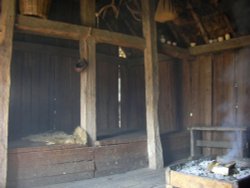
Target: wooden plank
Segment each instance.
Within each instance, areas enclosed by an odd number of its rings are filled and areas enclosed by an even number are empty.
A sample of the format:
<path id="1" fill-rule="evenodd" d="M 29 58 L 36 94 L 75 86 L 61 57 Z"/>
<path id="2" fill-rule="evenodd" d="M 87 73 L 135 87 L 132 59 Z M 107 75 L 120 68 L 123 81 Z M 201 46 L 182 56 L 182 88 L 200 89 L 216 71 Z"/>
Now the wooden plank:
<path id="1" fill-rule="evenodd" d="M 35 187 L 40 186 L 44 187 L 45 185 L 54 184 L 65 183 L 83 180 L 85 179 L 89 179 L 94 177 L 94 173 L 90 171 L 86 171 L 88 172 L 75 173 L 71 173 L 60 175 L 51 176 L 34 178 L 30 179 L 21 179 L 14 181 L 8 181 L 8 187 L 11 188 L 31 188 Z"/>
<path id="2" fill-rule="evenodd" d="M 93 160 L 93 149 L 88 147 L 84 147 L 82 148 L 63 149 L 59 150 L 55 149 L 56 150 L 35 150 L 35 152 L 32 148 L 29 152 L 28 147 L 25 151 L 21 151 L 18 149 L 12 149 L 8 154 L 9 165 L 13 167 L 14 166 L 16 165 L 21 168 L 26 168 L 24 167 L 30 166 L 31 160 L 33 164 L 39 166 L 56 164 L 72 162 L 72 161 L 76 162 L 81 161 L 89 161 Z"/>
<path id="3" fill-rule="evenodd" d="M 182 173 L 171 170 L 170 175 L 170 181 L 172 182 L 168 183 L 174 187 L 178 187 L 183 188 L 189 186 L 187 187 L 198 188 L 204 187 L 219 188 L 238 188 L 237 183 L 233 183 L 227 182 L 221 180 L 211 179 L 205 177 L 201 177 L 187 174 Z"/>
<path id="4" fill-rule="evenodd" d="M 0 155 L 0 187 L 6 187 L 7 164 L 8 132 L 9 105 L 10 94 L 11 74 L 10 69 L 11 65 L 12 51 L 12 45 L 14 25 L 15 11 L 15 0 L 1 0 L 2 9 L 1 16 L 2 25 L 1 29 L 2 35 L 0 46 L 0 89 L 1 93 L 0 102 Z"/>
<path id="5" fill-rule="evenodd" d="M 81 97 L 80 95 L 81 101 L 80 99 L 81 104 L 80 106 L 81 114 L 80 112 L 81 125 L 87 132 L 89 137 L 88 140 L 90 145 L 94 145 L 97 138 L 96 129 L 97 131 L 96 122 L 96 38 L 92 37 L 90 33 L 86 36 L 82 35 L 80 39 L 80 58 L 85 60 L 88 62 L 88 66 L 86 70 L 82 71 L 80 77 L 81 83 L 80 87 Z M 85 24 L 91 27 L 95 25 L 95 1 L 81 0 L 81 6 L 83 13 L 81 13 L 81 18 L 82 24 Z"/>
<path id="6" fill-rule="evenodd" d="M 173 57 L 179 59 L 191 59 L 195 57 L 192 57 L 187 49 L 182 48 L 178 47 L 171 46 L 166 44 L 163 44 L 159 50 L 159 53 L 162 53 L 171 57 Z"/>
<path id="7" fill-rule="evenodd" d="M 35 34 L 51 37 L 55 37 L 65 39 L 75 40 L 79 40 L 91 34 L 91 36 L 95 39 L 97 43 L 104 43 L 126 47 L 144 50 L 145 46 L 145 40 L 142 38 L 128 35 L 95 28 L 84 26 L 82 26 L 54 21 L 25 16 L 18 15 L 16 21 L 16 28 L 20 31 Z"/>
<path id="8" fill-rule="evenodd" d="M 206 126 L 207 127 L 203 126 L 205 127 L 193 127 L 189 128 L 189 130 L 193 130 L 208 131 L 221 131 L 223 132 L 228 131 L 232 132 L 231 131 L 235 132 L 233 131 L 245 131 L 248 129 L 245 127 L 220 127 L 210 126 L 212 127 Z"/>
<path id="9" fill-rule="evenodd" d="M 196 140 L 196 146 L 199 147 L 206 147 L 221 148 L 232 148 L 232 143 L 225 141 L 216 141 L 200 140 Z"/>
<path id="10" fill-rule="evenodd" d="M 201 153 L 201 149 L 197 147 L 196 146 L 196 141 L 198 138 L 199 140 L 201 136 L 201 132 L 197 131 L 192 131 L 191 129 L 190 134 L 190 153 L 191 157 L 199 156 L 203 153 Z"/>
<path id="11" fill-rule="evenodd" d="M 163 167 L 163 160 L 162 149 L 159 130 L 158 113 L 159 88 L 158 83 L 158 74 L 159 76 L 158 69 L 157 49 L 156 30 L 156 24 L 154 21 L 154 2 L 150 0 L 141 0 L 142 9 L 143 27 L 143 32 L 146 39 L 146 47 L 144 51 L 144 57 L 145 79 L 146 101 L 146 114 L 147 134 L 148 154 L 149 164 L 149 168 L 155 169 Z"/>
<path id="12" fill-rule="evenodd" d="M 223 42 L 219 42 L 210 44 L 201 45 L 189 48 L 189 51 L 191 55 L 199 55 L 207 53 L 212 53 L 225 50 L 240 48 L 250 46 L 250 36 L 245 36 L 241 37 L 235 38 L 228 40 L 224 40 Z"/>
<path id="13" fill-rule="evenodd" d="M 95 159 L 96 169 L 95 176 L 97 177 L 119 173 L 146 167 L 148 165 L 147 162 L 147 146 L 146 141 L 139 141 L 137 142 L 125 144 L 112 145 L 106 146 L 96 147 L 95 152 Z"/>
<path id="14" fill-rule="evenodd" d="M 8 173 L 9 181 L 19 180 L 26 179 L 31 179 L 41 177 L 48 177 L 60 175 L 71 174 L 76 173 L 91 172 L 93 173 L 95 168 L 94 161 L 77 161 L 79 162 L 70 161 L 72 162 L 54 164 L 44 165 L 35 165 L 23 167 L 15 166 L 19 168 L 11 167 L 10 166 L 10 170 Z"/>

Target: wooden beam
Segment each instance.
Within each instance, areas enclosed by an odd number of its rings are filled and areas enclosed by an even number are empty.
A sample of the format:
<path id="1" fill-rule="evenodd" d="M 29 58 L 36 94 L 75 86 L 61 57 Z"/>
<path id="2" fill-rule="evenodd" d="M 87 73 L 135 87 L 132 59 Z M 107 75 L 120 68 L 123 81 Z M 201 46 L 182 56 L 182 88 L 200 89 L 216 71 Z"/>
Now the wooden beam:
<path id="1" fill-rule="evenodd" d="M 145 40 L 142 38 L 128 35 L 95 28 L 84 26 L 82 26 L 54 21 L 19 15 L 16 21 L 16 29 L 24 32 L 51 37 L 55 37 L 65 39 L 75 40 L 79 40 L 83 37 L 90 35 L 95 39 L 97 43 L 105 43 L 115 45 L 119 45 L 119 46 L 132 48 L 144 50 L 145 46 Z"/>
<path id="2" fill-rule="evenodd" d="M 199 55 L 203 54 L 216 52 L 226 50 L 240 48 L 250 46 L 250 36 L 242 36 L 244 37 L 235 38 L 228 40 L 224 40 L 223 42 L 219 42 L 210 44 L 201 45 L 189 48 L 189 51 L 191 55 Z"/>
<path id="3" fill-rule="evenodd" d="M 87 69 L 82 72 L 80 76 L 81 82 L 81 105 L 80 103 L 81 109 L 81 125 L 87 132 L 89 137 L 88 142 L 89 140 L 90 145 L 95 145 L 96 139 L 97 137 L 96 130 L 96 42 L 95 38 L 90 35 L 90 36 L 85 37 L 83 33 L 80 42 L 80 58 L 87 60 L 88 64 Z M 86 25 L 90 27 L 95 27 L 95 14 L 96 0 L 80 0 L 81 20 L 82 24 Z"/>
<path id="4" fill-rule="evenodd" d="M 154 19 L 154 2 L 151 0 L 141 0 L 142 10 L 143 26 L 143 30 L 144 36 L 146 40 L 146 47 L 144 51 L 144 63 L 145 73 L 146 105 L 146 113 L 147 135 L 147 144 L 148 152 L 149 168 L 155 169 L 163 167 L 163 162 L 162 147 L 160 137 L 158 115 L 158 103 L 159 97 L 158 64 L 157 48 L 156 31 L 156 25 Z"/>
<path id="5" fill-rule="evenodd" d="M 0 187 L 6 187 L 7 168 L 7 164 L 8 134 L 8 129 L 9 107 L 10 94 L 11 74 L 10 69 L 11 65 L 12 49 L 12 45 L 14 25 L 15 11 L 15 0 L 2 0 L 2 10 L 1 14 L 2 18 L 2 28 L 1 26 L 3 37 L 2 41 L 0 45 L 0 90 L 1 94 L 0 101 Z"/>
<path id="6" fill-rule="evenodd" d="M 188 8 L 189 8 L 192 15 L 192 16 L 201 32 L 203 38 L 206 43 L 210 42 L 209 41 L 209 38 L 207 33 L 199 17 L 195 11 L 194 10 L 191 4 L 189 2 L 188 4 Z"/>
<path id="7" fill-rule="evenodd" d="M 189 51 L 186 49 L 178 47 L 171 46 L 166 44 L 164 44 L 164 46 L 163 44 L 159 50 L 159 52 L 171 57 L 173 57 L 179 59 L 192 59 L 193 57 L 194 56 L 190 55 Z"/>

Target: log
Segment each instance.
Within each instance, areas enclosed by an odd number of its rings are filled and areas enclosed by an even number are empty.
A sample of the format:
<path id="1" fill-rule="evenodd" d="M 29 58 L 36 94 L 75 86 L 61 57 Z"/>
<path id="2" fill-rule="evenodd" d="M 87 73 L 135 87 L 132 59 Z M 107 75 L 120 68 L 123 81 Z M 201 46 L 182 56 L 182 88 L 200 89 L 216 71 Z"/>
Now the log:
<path id="1" fill-rule="evenodd" d="M 84 26 L 82 26 L 54 21 L 19 15 L 16 20 L 16 24 L 15 26 L 18 31 L 46 36 L 51 37 L 55 37 L 64 39 L 75 40 L 79 41 L 82 38 L 86 38 L 89 34 L 89 29 L 91 28 L 91 36 L 95 39 L 97 43 L 105 43 L 119 46 L 144 50 L 145 46 L 145 40 L 142 38 L 128 35 L 115 32 L 111 32 L 106 30 L 100 29 Z"/>
<path id="2" fill-rule="evenodd" d="M 85 39 L 84 34 L 80 40 L 80 59 L 84 59 L 88 62 L 89 66 L 81 74 L 81 112 L 81 125 L 87 132 L 89 137 L 89 141 L 90 145 L 94 145 L 97 137 L 96 130 L 96 41 L 94 37 L 88 35 Z M 82 23 L 90 27 L 95 26 L 95 1 L 81 0 L 80 2 L 81 8 L 81 19 Z"/>
<path id="3" fill-rule="evenodd" d="M 7 152 L 8 144 L 7 146 L 8 138 L 8 129 L 9 107 L 10 94 L 11 74 L 10 69 L 11 65 L 12 49 L 12 44 L 14 27 L 15 9 L 15 0 L 2 0 L 2 10 L 1 14 L 2 18 L 2 28 L 1 26 L 2 32 L 2 41 L 0 45 L 0 90 L 1 94 L 0 101 L 0 187 L 6 187 L 7 161 Z"/>
<path id="4" fill-rule="evenodd" d="M 156 36 L 156 25 L 154 21 L 154 10 L 153 1 L 149 0 L 141 0 L 142 7 L 143 29 L 144 36 L 146 40 L 146 47 L 144 51 L 144 65 L 145 73 L 146 105 L 146 111 L 147 141 L 149 168 L 155 169 L 163 167 L 163 160 L 162 147 L 161 143 L 159 130 L 158 111 L 159 89 L 159 85 L 158 76 L 159 78 L 158 67 L 157 45 Z"/>

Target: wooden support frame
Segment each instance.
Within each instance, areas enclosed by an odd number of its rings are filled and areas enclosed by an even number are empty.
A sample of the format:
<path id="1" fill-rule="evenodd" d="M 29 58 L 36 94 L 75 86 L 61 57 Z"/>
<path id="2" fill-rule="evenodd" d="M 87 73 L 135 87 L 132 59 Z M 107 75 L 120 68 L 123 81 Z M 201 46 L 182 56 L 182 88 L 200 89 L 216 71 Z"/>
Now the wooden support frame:
<path id="1" fill-rule="evenodd" d="M 148 152 L 149 168 L 153 169 L 162 168 L 163 166 L 163 160 L 162 147 L 161 143 L 159 130 L 158 111 L 159 89 L 158 75 L 159 77 L 158 68 L 157 43 L 156 38 L 156 25 L 154 19 L 154 2 L 151 0 L 141 0 L 142 10 L 143 26 L 143 30 L 144 36 L 146 40 L 146 47 L 144 51 L 144 61 L 145 73 L 146 105 L 146 113 L 147 135 L 147 144 Z"/>
<path id="2" fill-rule="evenodd" d="M 65 39 L 76 40 L 78 41 L 88 36 L 90 28 L 91 28 L 91 33 L 92 37 L 96 39 L 96 43 L 104 43 L 137 49 L 144 50 L 145 46 L 145 40 L 142 38 L 128 35 L 115 32 L 112 32 L 105 30 L 84 26 L 82 26 L 54 21 L 19 15 L 16 21 L 16 27 L 19 31 L 52 37 L 55 37 Z"/>
<path id="3" fill-rule="evenodd" d="M 95 145 L 96 140 L 97 136 L 96 131 L 96 92 L 96 42 L 94 36 L 93 38 L 91 32 L 88 36 L 84 37 L 84 33 L 80 41 L 80 58 L 85 59 L 88 63 L 87 69 L 82 72 L 80 76 L 81 100 L 80 98 L 81 104 L 80 103 L 81 109 L 80 118 L 81 120 L 81 126 L 87 131 L 89 139 L 88 140 L 91 146 Z M 95 27 L 95 10 L 96 4 L 95 0 L 90 1 L 88 0 L 80 0 L 81 20 L 82 24 L 86 25 L 90 27 Z"/>
<path id="4" fill-rule="evenodd" d="M 1 37 L 2 39 L 0 45 L 0 92 L 1 90 L 0 99 L 0 187 L 6 187 L 7 167 L 7 163 L 8 133 L 8 129 L 9 107 L 10 92 L 11 76 L 11 72 L 10 72 L 12 52 L 13 33 L 14 29 L 15 9 L 15 0 L 2 0 L 2 26 Z"/>

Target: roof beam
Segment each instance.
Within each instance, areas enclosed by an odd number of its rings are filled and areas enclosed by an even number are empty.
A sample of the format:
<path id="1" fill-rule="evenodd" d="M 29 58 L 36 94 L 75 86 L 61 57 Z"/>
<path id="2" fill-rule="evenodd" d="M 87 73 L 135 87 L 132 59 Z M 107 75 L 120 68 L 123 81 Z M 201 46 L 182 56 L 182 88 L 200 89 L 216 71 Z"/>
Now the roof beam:
<path id="1" fill-rule="evenodd" d="M 222 42 L 220 42 L 209 44 L 201 45 L 189 48 L 189 53 L 192 55 L 199 55 L 207 53 L 211 53 L 220 51 L 233 49 L 245 47 L 250 46 L 250 34 L 249 36 L 245 36 L 231 39 L 230 40 L 226 40 Z"/>
<path id="2" fill-rule="evenodd" d="M 46 20 L 32 17 L 18 15 L 16 22 L 16 28 L 20 31 L 51 37 L 55 37 L 65 39 L 76 40 L 80 40 L 83 36 L 87 37 L 90 35 L 95 38 L 97 43 L 105 43 L 114 45 L 118 45 L 124 47 L 133 48 L 143 50 L 145 49 L 145 40 L 142 38 L 128 35 L 95 28 L 77 25 L 50 20 Z"/>
<path id="3" fill-rule="evenodd" d="M 204 26 L 201 21 L 198 15 L 194 10 L 191 4 L 189 3 L 188 2 L 188 7 L 190 11 L 192 16 L 200 30 L 203 38 L 206 43 L 210 42 L 209 41 L 209 38 L 207 33 L 204 27 Z"/>

